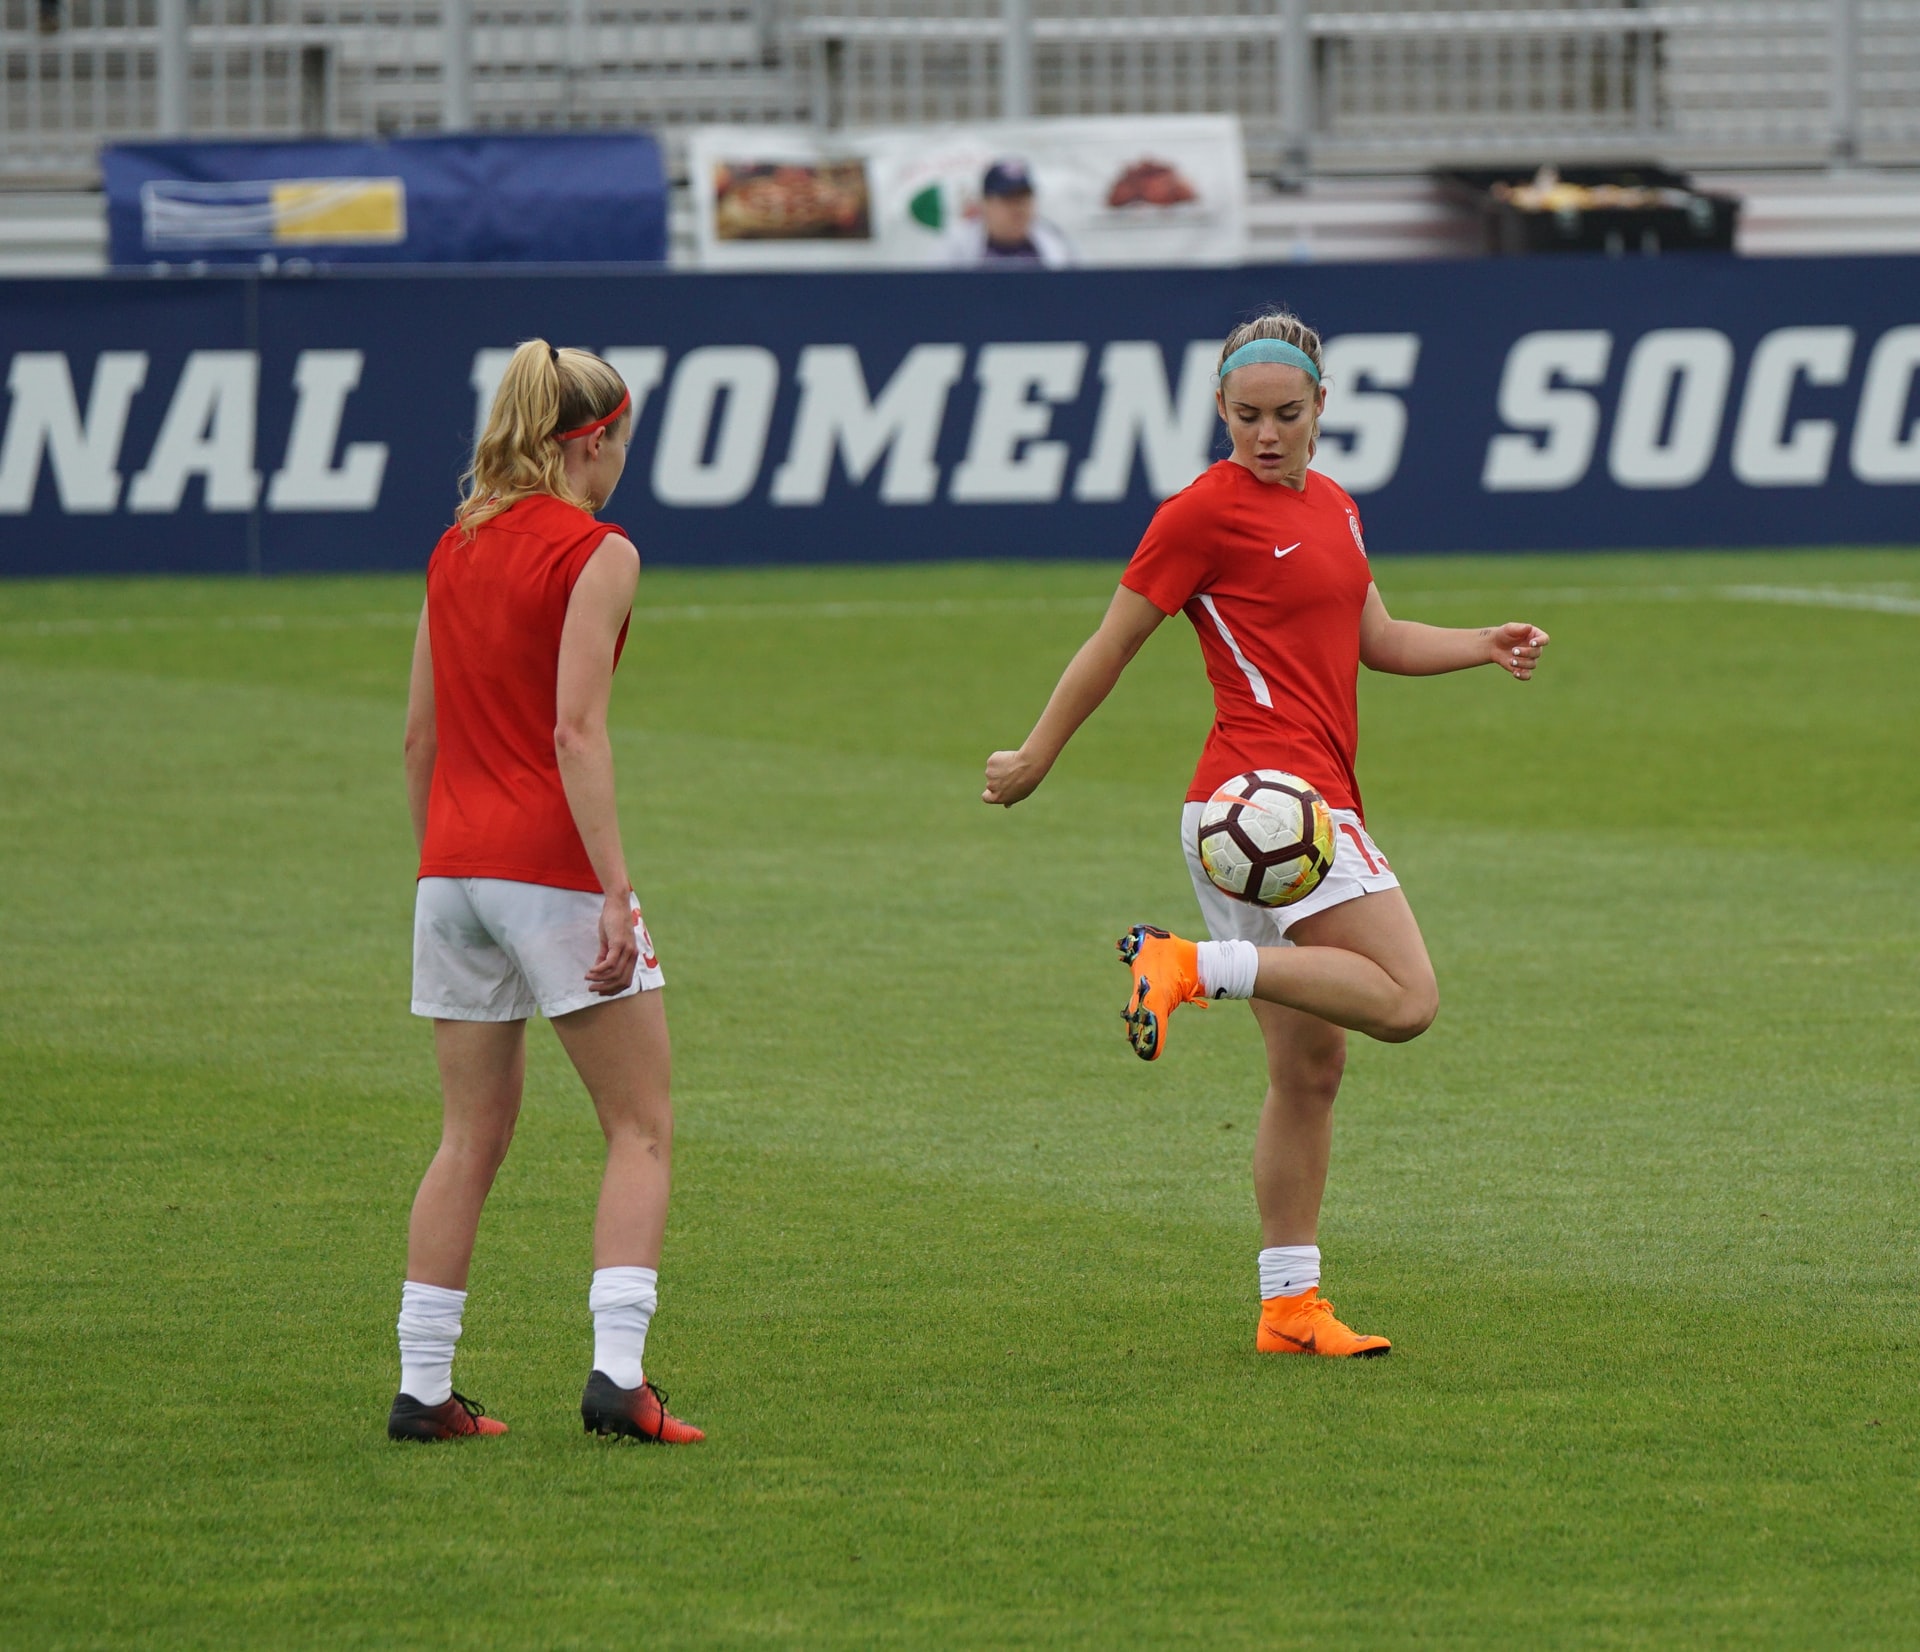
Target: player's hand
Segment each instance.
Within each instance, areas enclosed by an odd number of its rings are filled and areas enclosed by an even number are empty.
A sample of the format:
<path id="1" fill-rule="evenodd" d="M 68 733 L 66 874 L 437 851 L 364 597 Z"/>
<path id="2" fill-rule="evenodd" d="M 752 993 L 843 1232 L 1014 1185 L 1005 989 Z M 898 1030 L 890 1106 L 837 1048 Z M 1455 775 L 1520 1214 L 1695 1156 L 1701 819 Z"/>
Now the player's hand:
<path id="1" fill-rule="evenodd" d="M 1546 632 L 1526 622 L 1512 622 L 1492 629 L 1488 634 L 1491 661 L 1521 681 L 1529 680 L 1537 667 L 1542 651 L 1551 639 Z"/>
<path id="2" fill-rule="evenodd" d="M 639 956 L 637 936 L 629 892 L 605 894 L 598 923 L 599 941 L 598 953 L 586 976 L 587 985 L 595 994 L 605 997 L 617 996 L 631 986 Z"/>
<path id="3" fill-rule="evenodd" d="M 1034 763 L 1020 751 L 996 751 L 988 760 L 985 773 L 986 783 L 981 799 L 986 804 L 1010 807 L 1030 795 L 1045 777 L 1046 769 Z"/>

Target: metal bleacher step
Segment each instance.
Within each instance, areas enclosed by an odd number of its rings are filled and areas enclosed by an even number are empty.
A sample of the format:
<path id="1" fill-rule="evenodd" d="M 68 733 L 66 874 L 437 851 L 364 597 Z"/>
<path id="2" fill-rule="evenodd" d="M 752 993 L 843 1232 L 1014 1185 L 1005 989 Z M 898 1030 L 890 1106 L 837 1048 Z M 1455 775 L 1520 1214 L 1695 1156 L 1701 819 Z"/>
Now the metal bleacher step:
<path id="1" fill-rule="evenodd" d="M 86 275 L 103 273 L 107 267 L 107 234 L 104 197 L 96 191 L 0 188 L 0 275 Z"/>
<path id="2" fill-rule="evenodd" d="M 1763 174 L 1696 173 L 1697 186 L 1741 195 L 1744 205 L 1738 229 L 1738 251 L 1751 256 L 1920 253 L 1920 170 L 1858 170 Z"/>
<path id="3" fill-rule="evenodd" d="M 1483 250 L 1478 222 L 1440 195 L 1428 178 L 1314 179 L 1297 189 L 1277 192 L 1258 179 L 1250 184 L 1246 213 L 1250 258 L 1259 262 L 1339 262 L 1475 256 Z"/>
<path id="4" fill-rule="evenodd" d="M 1250 258 L 1254 262 L 1345 262 L 1478 256 L 1482 249 L 1480 225 L 1423 177 L 1379 178 L 1314 179 L 1298 190 L 1277 192 L 1263 179 L 1250 182 L 1247 208 Z M 1920 169 L 1695 174 L 1699 187 L 1739 195 L 1744 202 L 1736 247 L 1745 256 L 1770 256 L 1920 253 Z M 71 276 L 100 274 L 108 268 L 105 202 L 98 190 L 0 185 L 0 276 Z M 685 186 L 675 189 L 669 212 L 673 262 L 690 263 L 694 236 Z"/>
<path id="5" fill-rule="evenodd" d="M 1247 214 L 1251 258 L 1259 261 L 1357 261 L 1478 256 L 1483 250 L 1482 230 L 1474 215 L 1452 203 L 1425 177 L 1316 179 L 1294 192 L 1272 192 L 1256 180 L 1250 187 Z M 1739 196 L 1743 205 L 1735 250 L 1746 256 L 1820 256 L 1920 252 L 1920 169 L 1834 170 L 1695 173 L 1698 188 Z"/>

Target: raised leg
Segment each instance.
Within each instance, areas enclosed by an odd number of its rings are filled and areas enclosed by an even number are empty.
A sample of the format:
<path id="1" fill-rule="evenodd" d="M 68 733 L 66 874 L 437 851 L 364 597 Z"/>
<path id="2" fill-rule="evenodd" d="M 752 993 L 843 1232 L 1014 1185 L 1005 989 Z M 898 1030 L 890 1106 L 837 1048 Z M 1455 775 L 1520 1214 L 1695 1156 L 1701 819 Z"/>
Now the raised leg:
<path id="1" fill-rule="evenodd" d="M 1261 949 L 1254 998 L 1287 1007 L 1388 1042 L 1405 1042 L 1425 1031 L 1438 1011 L 1438 991 L 1434 971 L 1412 911 L 1400 889 L 1391 889 L 1355 898 L 1297 922 L 1288 933 L 1293 946 Z"/>

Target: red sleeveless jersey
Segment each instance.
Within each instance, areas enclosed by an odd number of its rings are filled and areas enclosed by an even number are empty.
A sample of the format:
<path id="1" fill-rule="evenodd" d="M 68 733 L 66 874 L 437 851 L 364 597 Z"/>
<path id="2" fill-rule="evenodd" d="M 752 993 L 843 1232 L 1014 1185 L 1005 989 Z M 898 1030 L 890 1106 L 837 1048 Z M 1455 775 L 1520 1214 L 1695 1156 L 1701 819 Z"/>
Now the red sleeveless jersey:
<path id="1" fill-rule="evenodd" d="M 556 758 L 557 668 L 563 625 L 575 583 L 602 541 L 624 531 L 552 496 L 536 495 L 517 502 L 468 534 L 457 525 L 441 536 L 427 570 L 427 609 L 434 684 L 437 749 L 419 877 L 491 877 L 597 893 L 602 891 L 566 801 Z M 628 632 L 624 624 L 614 650 L 616 666 Z"/>
<path id="2" fill-rule="evenodd" d="M 1362 809 L 1356 774 L 1359 625 L 1371 581 L 1358 514 L 1348 494 L 1320 473 L 1308 470 L 1304 491 L 1261 481 L 1242 465 L 1223 459 L 1161 505 L 1122 577 L 1122 583 L 1169 614 L 1184 609 L 1199 636 L 1217 712 L 1187 798 L 1205 801 L 1222 782 L 1254 768 L 1280 768 L 1306 778 L 1336 808 Z"/>

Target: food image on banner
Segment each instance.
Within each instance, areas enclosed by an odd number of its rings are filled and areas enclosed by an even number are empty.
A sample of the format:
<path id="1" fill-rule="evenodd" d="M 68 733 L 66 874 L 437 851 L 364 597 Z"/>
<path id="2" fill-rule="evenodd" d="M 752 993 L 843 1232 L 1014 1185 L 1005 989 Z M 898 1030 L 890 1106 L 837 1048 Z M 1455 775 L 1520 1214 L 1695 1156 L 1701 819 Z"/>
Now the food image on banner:
<path id="1" fill-rule="evenodd" d="M 1199 195 L 1192 183 L 1173 164 L 1157 159 L 1143 158 L 1122 170 L 1107 192 L 1106 206 L 1113 211 L 1134 208 L 1154 210 L 1174 209 L 1199 203 Z"/>
<path id="2" fill-rule="evenodd" d="M 871 237 L 871 199 L 865 161 L 856 159 L 724 161 L 712 165 L 711 226 L 715 241 L 868 241 Z"/>
<path id="3" fill-rule="evenodd" d="M 827 135 L 804 129 L 701 127 L 689 135 L 697 214 L 696 263 L 709 268 L 960 267 L 978 260 L 983 185 L 989 168 L 1012 162 L 1031 180 L 1036 236 L 1061 253 L 1044 261 L 1092 266 L 1232 264 L 1246 257 L 1244 150 L 1237 118 L 1210 116 L 1070 119 L 921 128 L 843 130 Z M 796 225 L 856 221 L 851 197 L 858 192 L 862 230 L 741 227 L 790 219 Z M 742 212 L 730 204 L 744 181 L 754 201 Z"/>

